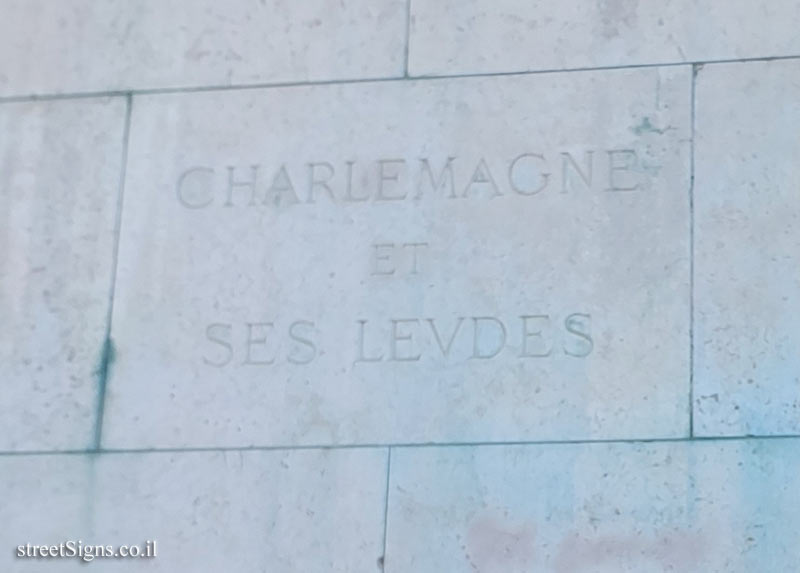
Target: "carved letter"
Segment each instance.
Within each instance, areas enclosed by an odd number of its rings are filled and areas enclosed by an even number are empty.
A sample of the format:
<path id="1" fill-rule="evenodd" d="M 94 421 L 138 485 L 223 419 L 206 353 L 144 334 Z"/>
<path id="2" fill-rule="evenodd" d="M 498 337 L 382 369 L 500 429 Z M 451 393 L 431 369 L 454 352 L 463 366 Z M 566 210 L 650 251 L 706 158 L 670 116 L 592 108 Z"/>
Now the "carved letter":
<path id="1" fill-rule="evenodd" d="M 576 357 L 584 357 L 591 353 L 593 349 L 593 341 L 590 334 L 591 315 L 587 314 L 575 313 L 568 316 L 565 320 L 565 327 L 567 331 L 575 336 L 576 340 L 572 350 L 568 349 L 566 344 L 564 348 L 565 354 Z"/>
<path id="2" fill-rule="evenodd" d="M 473 174 L 462 195 L 464 197 L 466 197 L 474 185 L 490 184 L 494 196 L 498 196 L 502 195 L 498 188 L 485 160 L 481 158 L 473 173 Z"/>
<path id="3" fill-rule="evenodd" d="M 474 329 L 473 354 L 472 358 L 486 359 L 490 359 L 496 356 L 504 347 L 506 339 L 506 329 L 503 323 L 499 320 L 493 317 L 473 317 Z M 484 353 L 480 353 L 480 341 L 487 336 L 480 332 L 480 321 L 494 323 L 500 330 L 501 338 L 496 348 L 492 352 Z"/>
<path id="4" fill-rule="evenodd" d="M 293 185 L 287 172 L 285 164 L 283 164 L 275 175 L 264 199 L 265 205 L 271 196 L 274 205 L 279 206 L 284 202 L 282 198 L 282 193 L 289 193 L 288 198 L 290 204 L 295 204 L 299 202 Z"/>
<path id="5" fill-rule="evenodd" d="M 379 266 L 382 261 L 391 261 L 391 256 L 388 254 L 381 254 L 380 249 L 389 249 L 392 253 L 394 250 L 394 243 L 388 243 L 386 244 L 377 244 L 373 245 L 374 250 L 375 250 L 373 259 L 374 263 L 372 275 L 392 275 L 395 271 L 394 265 L 392 265 L 390 270 L 388 267 L 380 270 Z"/>
<path id="6" fill-rule="evenodd" d="M 418 247 L 428 247 L 428 243 L 404 243 L 402 248 L 412 247 L 412 269 L 410 274 L 417 274 L 417 262 L 418 258 L 417 254 L 418 250 Z"/>
<path id="7" fill-rule="evenodd" d="M 203 359 L 206 364 L 217 367 L 222 367 L 230 363 L 233 356 L 233 348 L 231 344 L 228 340 L 230 336 L 232 325 L 223 323 L 212 323 L 206 329 L 206 336 L 208 340 L 227 349 L 226 358 L 220 361 L 212 361 L 204 357 Z M 221 334 L 225 338 L 215 335 L 213 331 L 218 331 L 222 331 Z"/>
<path id="8" fill-rule="evenodd" d="M 639 189 L 639 182 L 632 186 L 621 186 L 622 184 L 615 180 L 615 173 L 629 171 L 637 164 L 637 156 L 634 150 L 629 150 L 614 150 L 608 151 L 609 167 L 609 187 L 605 190 L 610 191 L 634 191 Z M 625 163 L 619 164 L 617 159 L 621 159 Z"/>
<path id="9" fill-rule="evenodd" d="M 242 364 L 265 365 L 273 364 L 275 360 L 275 356 L 267 360 L 251 360 L 251 350 L 254 345 L 264 345 L 267 341 L 267 334 L 260 338 L 253 338 L 253 333 L 254 327 L 259 328 L 268 327 L 269 331 L 274 329 L 274 323 L 247 323 L 246 359 Z"/>
<path id="10" fill-rule="evenodd" d="M 583 172 L 573 157 L 567 152 L 562 152 L 562 193 L 566 193 L 569 179 L 568 174 L 568 167 L 571 167 L 574 172 L 582 179 L 587 188 L 591 188 L 592 183 L 593 163 L 593 151 L 587 151 L 585 153 L 586 173 Z"/>
<path id="11" fill-rule="evenodd" d="M 317 350 L 313 342 L 308 338 L 301 336 L 295 332 L 296 327 L 304 326 L 313 329 L 315 325 L 312 322 L 300 320 L 292 323 L 289 329 L 290 338 L 295 341 L 308 348 L 307 356 L 302 358 L 295 358 L 291 352 L 288 357 L 288 362 L 295 364 L 308 364 L 315 358 Z"/>
<path id="12" fill-rule="evenodd" d="M 400 361 L 416 361 L 420 359 L 421 354 L 402 356 L 398 356 L 397 349 L 397 342 L 408 342 L 411 347 L 413 345 L 412 334 L 404 334 L 402 335 L 398 333 L 398 326 L 402 324 L 414 324 L 420 322 L 416 319 L 392 319 L 392 333 L 390 342 L 391 356 L 391 360 Z"/>
<path id="13" fill-rule="evenodd" d="M 358 320 L 359 326 L 359 343 L 358 356 L 355 362 L 378 362 L 383 360 L 383 355 L 376 357 L 365 357 L 365 343 L 364 336 L 365 326 L 368 320 Z"/>
<path id="14" fill-rule="evenodd" d="M 446 345 L 443 345 L 438 331 L 436 327 L 433 319 L 426 319 L 430 326 L 439 347 L 444 357 L 448 357 L 450 351 L 454 340 L 464 319 L 463 317 L 459 317 L 452 334 Z"/>
<path id="15" fill-rule="evenodd" d="M 545 338 L 543 334 L 543 328 L 550 329 L 550 319 L 548 315 L 524 315 L 520 317 L 522 320 L 522 344 L 521 357 L 546 357 L 550 355 L 552 350 L 552 345 L 545 342 Z M 544 348 L 541 348 L 539 352 L 530 352 L 528 348 L 528 339 L 532 337 L 538 337 L 544 344 Z M 530 331 L 528 322 L 535 320 L 541 323 L 539 330 Z"/>
<path id="16" fill-rule="evenodd" d="M 188 208 L 197 209 L 205 207 L 212 203 L 213 199 L 213 192 L 210 191 L 207 193 L 208 197 L 205 201 L 200 198 L 196 201 L 189 201 L 184 193 L 184 184 L 190 175 L 204 173 L 211 175 L 213 175 L 214 171 L 213 169 L 206 167 L 193 167 L 182 173 L 178 179 L 176 186 L 177 197 L 182 205 Z"/>
<path id="17" fill-rule="evenodd" d="M 379 164 L 378 188 L 376 196 L 376 201 L 383 200 L 401 200 L 405 198 L 407 194 L 407 191 L 399 195 L 386 195 L 384 192 L 384 183 L 388 181 L 397 183 L 399 179 L 399 173 L 395 172 L 391 173 L 386 173 L 386 165 L 392 165 L 401 166 L 405 165 L 405 160 L 401 159 L 387 159 L 385 160 L 378 160 L 378 166 Z"/>
<path id="18" fill-rule="evenodd" d="M 434 177 L 434 175 L 427 158 L 420 158 L 421 165 L 419 181 L 415 198 L 418 199 L 422 197 L 423 175 L 426 171 L 433 191 L 440 189 L 449 181 L 450 192 L 449 195 L 450 198 L 456 198 L 455 184 L 452 167 L 452 163 L 456 157 L 448 157 L 444 167 L 442 169 L 438 181 Z"/>
<path id="19" fill-rule="evenodd" d="M 328 184 L 328 183 L 335 173 L 334 167 L 330 163 L 324 162 L 320 162 L 318 163 L 307 163 L 308 171 L 309 185 L 307 201 L 309 203 L 314 203 L 314 191 L 315 187 L 321 187 L 327 192 L 331 200 L 335 202 L 335 197 L 333 191 Z M 316 172 L 317 167 L 325 167 L 328 171 L 327 178 L 321 180 L 317 179 Z"/>
<path id="20" fill-rule="evenodd" d="M 354 202 L 361 202 L 369 200 L 369 194 L 362 196 L 355 196 L 352 194 L 353 174 L 353 169 L 354 161 L 346 161 L 347 169 L 347 178 L 346 191 L 344 199 L 345 201 Z"/>
<path id="21" fill-rule="evenodd" d="M 249 188 L 250 192 L 250 200 L 248 204 L 250 206 L 255 205 L 255 196 L 258 166 L 259 165 L 251 165 L 251 179 L 248 181 L 236 181 L 234 178 L 234 172 L 235 168 L 231 166 L 227 166 L 228 176 L 227 200 L 224 205 L 228 207 L 233 206 L 233 196 L 234 188 L 239 187 Z"/>
<path id="22" fill-rule="evenodd" d="M 520 160 L 526 158 L 529 160 L 537 160 L 541 162 L 546 166 L 546 162 L 543 156 L 538 154 L 522 154 L 514 159 L 510 164 L 508 173 L 510 186 L 517 193 L 523 195 L 533 195 L 542 191 L 547 185 L 551 173 L 545 172 L 535 165 L 529 165 L 526 169 L 523 165 L 519 167 L 523 170 L 515 172 L 515 168 Z M 533 185 L 536 180 L 540 181 L 538 187 Z"/>

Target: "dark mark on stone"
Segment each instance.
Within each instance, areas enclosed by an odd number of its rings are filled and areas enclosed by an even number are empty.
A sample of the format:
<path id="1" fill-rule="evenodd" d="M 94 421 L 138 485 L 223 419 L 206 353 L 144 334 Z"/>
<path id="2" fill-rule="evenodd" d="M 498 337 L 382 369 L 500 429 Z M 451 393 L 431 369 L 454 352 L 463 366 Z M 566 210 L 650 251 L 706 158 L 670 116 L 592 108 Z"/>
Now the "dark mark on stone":
<path id="1" fill-rule="evenodd" d="M 101 350 L 99 364 L 95 371 L 99 384 L 103 387 L 105 386 L 107 379 L 116 357 L 116 349 L 113 340 L 109 337 L 107 337 L 104 342 L 103 346 Z"/>
<path id="2" fill-rule="evenodd" d="M 644 133 L 652 133 L 663 134 L 668 131 L 675 128 L 671 126 L 668 126 L 662 129 L 656 127 L 652 125 L 648 117 L 644 117 L 639 125 L 630 128 L 631 131 L 637 135 L 641 135 Z"/>
<path id="3" fill-rule="evenodd" d="M 99 450 L 102 431 L 102 425 L 104 413 L 106 388 L 110 373 L 116 358 L 117 351 L 112 338 L 107 335 L 100 352 L 100 356 L 98 365 L 94 372 L 97 378 L 98 386 L 98 396 L 95 425 L 94 446 L 95 451 Z"/>

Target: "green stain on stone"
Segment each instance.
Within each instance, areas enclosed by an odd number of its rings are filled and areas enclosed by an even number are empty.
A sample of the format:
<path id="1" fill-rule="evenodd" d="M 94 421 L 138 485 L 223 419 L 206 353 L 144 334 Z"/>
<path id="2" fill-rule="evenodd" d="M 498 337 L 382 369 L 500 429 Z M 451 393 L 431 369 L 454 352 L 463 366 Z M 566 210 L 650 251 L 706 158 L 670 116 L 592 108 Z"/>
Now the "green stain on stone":
<path id="1" fill-rule="evenodd" d="M 94 372 L 97 378 L 97 388 L 98 386 L 95 425 L 93 444 L 90 448 L 95 451 L 99 451 L 101 441 L 107 383 L 111 370 L 116 358 L 116 349 L 113 341 L 110 336 L 107 336 L 101 349 L 98 365 Z"/>
<path id="2" fill-rule="evenodd" d="M 104 342 L 100 355 L 98 366 L 95 371 L 99 381 L 101 389 L 103 389 L 108 378 L 108 376 L 116 358 L 116 349 L 113 340 L 109 337 L 107 337 Z"/>
<path id="3" fill-rule="evenodd" d="M 667 130 L 672 129 L 670 126 L 662 129 L 656 127 L 651 124 L 649 117 L 645 116 L 642 120 L 640 124 L 629 129 L 638 136 L 647 133 L 653 133 L 662 134 L 666 132 Z"/>

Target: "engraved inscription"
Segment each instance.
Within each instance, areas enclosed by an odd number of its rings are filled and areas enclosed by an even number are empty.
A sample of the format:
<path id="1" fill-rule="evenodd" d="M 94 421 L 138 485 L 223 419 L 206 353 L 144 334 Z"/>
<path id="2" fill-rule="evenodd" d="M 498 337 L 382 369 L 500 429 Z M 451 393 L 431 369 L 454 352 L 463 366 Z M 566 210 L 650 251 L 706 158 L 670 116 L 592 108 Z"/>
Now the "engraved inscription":
<path id="1" fill-rule="evenodd" d="M 647 182 L 640 159 L 634 149 L 562 151 L 552 153 L 524 152 L 506 159 L 484 157 L 462 158 L 453 156 L 412 158 L 379 158 L 368 161 L 312 161 L 304 163 L 275 163 L 190 167 L 178 175 L 175 190 L 178 203 L 189 209 L 201 209 L 213 206 L 240 207 L 312 205 L 323 201 L 334 204 L 385 203 L 411 200 L 448 199 L 492 199 L 502 197 L 533 197 L 545 192 L 564 193 L 587 191 L 611 192 L 644 190 Z"/>
<path id="2" fill-rule="evenodd" d="M 480 316 L 459 316 L 454 319 L 420 318 L 357 319 L 352 324 L 356 342 L 351 363 L 415 362 L 429 360 L 457 362 L 467 360 L 491 360 L 503 354 L 521 359 L 546 358 L 561 356 L 584 358 L 595 348 L 591 332 L 591 315 L 584 313 L 571 313 L 564 316 L 549 314 L 525 314 L 512 317 Z M 247 322 L 240 324 L 222 322 L 206 325 L 202 360 L 206 365 L 217 368 L 229 366 L 269 366 L 280 363 L 303 365 L 313 362 L 323 350 L 321 344 L 324 334 L 315 322 L 310 320 L 295 320 L 284 324 L 271 321 Z M 338 336 L 342 333 L 334 328 L 330 332 Z"/>
<path id="3" fill-rule="evenodd" d="M 402 243 L 383 243 L 373 244 L 371 271 L 372 276 L 392 276 L 400 272 L 413 275 L 417 275 L 420 265 L 420 253 L 428 249 L 429 245 L 425 242 L 406 242 Z"/>
<path id="4" fill-rule="evenodd" d="M 208 324 L 205 331 L 206 347 L 203 360 L 206 365 L 220 368 L 231 364 L 252 365 L 272 365 L 279 361 L 297 365 L 308 364 L 316 358 L 318 352 L 316 339 L 315 322 L 308 320 L 295 320 L 286 326 L 272 322 L 249 322 L 239 325 L 224 322 Z"/>
<path id="5" fill-rule="evenodd" d="M 594 346 L 591 334 L 591 315 L 582 313 L 572 313 L 563 318 L 550 314 L 522 315 L 511 318 L 488 316 L 464 316 L 448 321 L 431 318 L 394 318 L 382 321 L 358 320 L 358 350 L 355 362 L 414 362 L 424 358 L 460 360 L 478 359 L 483 360 L 493 359 L 501 354 L 510 353 L 520 358 L 547 358 L 558 354 L 582 358 L 590 354 Z"/>

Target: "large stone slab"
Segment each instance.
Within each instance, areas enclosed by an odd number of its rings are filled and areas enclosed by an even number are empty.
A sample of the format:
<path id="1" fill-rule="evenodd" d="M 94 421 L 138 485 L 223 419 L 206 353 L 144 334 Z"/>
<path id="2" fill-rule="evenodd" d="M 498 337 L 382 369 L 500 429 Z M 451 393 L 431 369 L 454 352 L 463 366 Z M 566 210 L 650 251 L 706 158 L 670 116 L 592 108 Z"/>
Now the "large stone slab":
<path id="1" fill-rule="evenodd" d="M 91 447 L 98 399 L 98 386 L 107 322 L 115 236 L 114 230 L 118 196 L 126 103 L 122 98 L 0 104 L 0 313 L 3 322 L 0 331 L 0 450 L 70 449 Z"/>
<path id="2" fill-rule="evenodd" d="M 331 450 L 119 454 L 96 456 L 17 456 L 0 458 L 0 519 L 7 525 L 0 533 L 0 541 L 6 549 L 0 553 L 0 569 L 15 573 L 47 571 L 68 572 L 86 571 L 87 561 L 92 569 L 103 571 L 211 572 L 228 571 L 321 571 L 373 573 L 382 554 L 387 458 L 385 449 Z M 156 557 L 132 559 L 84 558 L 71 552 L 87 546 L 139 546 L 144 553 L 150 541 Z M 63 546 L 66 557 L 18 558 L 18 546 L 34 545 Z"/>
<path id="3" fill-rule="evenodd" d="M 334 444 L 675 436 L 688 432 L 688 158 L 690 70 L 673 68 L 541 76 L 304 87 L 137 98 L 134 109 L 113 328 L 116 360 L 111 372 L 103 444 L 109 447 L 278 444 Z"/>
<path id="4" fill-rule="evenodd" d="M 286 0 L 229 0 L 221 3 L 215 0 L 115 0 L 99 3 L 89 0 L 4 0 L 0 31 L 0 96 L 41 93 L 204 86 L 396 76 L 403 73 L 407 15 L 406 0 L 305 0 L 299 3 Z"/>
<path id="5" fill-rule="evenodd" d="M 708 572 L 794 571 L 800 561 L 797 533 L 800 523 L 800 499 L 796 494 L 800 464 L 800 440 L 770 440 L 636 444 L 608 444 L 394 449 L 392 454 L 385 572 L 390 573 L 416 572 L 487 573 L 590 573 Z"/>
<path id="6" fill-rule="evenodd" d="M 411 14 L 409 65 L 411 75 L 461 74 L 668 63 L 792 55 L 800 55 L 800 37 L 796 32 L 800 19 L 800 5 L 792 0 L 666 0 L 655 2 L 632 0 L 413 0 Z"/>
<path id="7" fill-rule="evenodd" d="M 800 197 L 798 190 L 800 145 L 797 135 L 800 125 L 800 61 L 706 66 L 697 77 L 697 132 L 695 202 L 696 281 L 695 326 L 695 427 L 698 435 L 785 434 L 800 432 L 800 331 L 796 318 L 800 313 Z"/>

